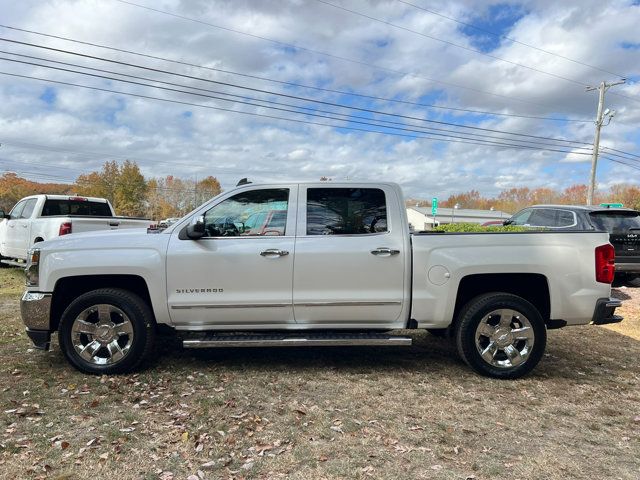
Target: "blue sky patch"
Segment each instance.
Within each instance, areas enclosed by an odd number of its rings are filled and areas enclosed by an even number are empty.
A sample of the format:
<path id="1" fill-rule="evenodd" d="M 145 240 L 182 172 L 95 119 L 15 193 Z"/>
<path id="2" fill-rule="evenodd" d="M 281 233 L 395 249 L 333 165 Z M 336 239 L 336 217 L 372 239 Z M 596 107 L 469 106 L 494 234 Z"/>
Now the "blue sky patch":
<path id="1" fill-rule="evenodd" d="M 501 36 L 508 35 L 513 26 L 522 18 L 527 14 L 523 7 L 515 5 L 499 4 L 490 6 L 481 16 L 472 16 L 466 23 L 475 26 L 461 26 L 461 32 L 471 39 L 473 46 L 484 52 L 489 52 L 497 48 L 503 40 Z"/>
<path id="2" fill-rule="evenodd" d="M 623 49 L 630 50 L 636 50 L 640 49 L 640 43 L 624 42 L 623 41 L 620 45 Z"/>
<path id="3" fill-rule="evenodd" d="M 47 105 L 51 106 L 55 103 L 57 96 L 55 88 L 51 87 L 46 87 L 43 92 L 39 97 L 40 100 L 44 101 Z"/>

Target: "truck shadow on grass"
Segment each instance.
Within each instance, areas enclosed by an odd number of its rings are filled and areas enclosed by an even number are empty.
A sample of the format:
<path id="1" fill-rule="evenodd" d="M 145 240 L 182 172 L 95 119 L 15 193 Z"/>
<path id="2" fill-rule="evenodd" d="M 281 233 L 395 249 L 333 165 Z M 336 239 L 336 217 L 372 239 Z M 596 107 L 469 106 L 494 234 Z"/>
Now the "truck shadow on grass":
<path id="1" fill-rule="evenodd" d="M 330 370 L 348 374 L 375 373 L 380 374 L 415 373 L 433 376 L 478 377 L 459 357 L 453 341 L 435 337 L 425 332 L 413 332 L 414 344 L 409 347 L 317 347 L 246 348 L 183 349 L 177 339 L 169 337 L 161 338 L 158 347 L 158 357 L 145 367 L 165 371 L 194 369 L 198 370 L 225 369 L 236 372 L 249 371 L 293 371 Z M 582 326 L 549 332 L 546 353 L 539 365 L 527 378 L 538 378 L 579 379 L 587 382 L 589 377 L 602 375 L 613 377 L 620 371 L 640 371 L 638 363 L 634 361 L 640 354 L 640 342 L 624 335 L 595 326 Z"/>

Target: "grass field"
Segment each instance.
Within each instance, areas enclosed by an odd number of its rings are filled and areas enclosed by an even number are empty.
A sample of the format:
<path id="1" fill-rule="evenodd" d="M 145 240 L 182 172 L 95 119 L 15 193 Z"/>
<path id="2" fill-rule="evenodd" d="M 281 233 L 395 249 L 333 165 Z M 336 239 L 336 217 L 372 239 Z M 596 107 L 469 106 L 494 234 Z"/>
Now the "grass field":
<path id="1" fill-rule="evenodd" d="M 160 344 L 156 361 L 136 375 L 92 378 L 70 368 L 55 344 L 51 352 L 33 351 L 19 319 L 19 296 L 23 283 L 21 271 L 4 269 L 0 273 L 0 478 L 105 479 L 289 478 L 310 480 L 347 478 L 416 479 L 640 479 L 640 325 L 638 288 L 618 289 L 615 293 L 628 301 L 621 311 L 627 318 L 623 324 L 609 328 L 591 326 L 575 327 L 549 333 L 547 354 L 533 374 L 519 381 L 498 381 L 476 376 L 459 360 L 452 345 L 425 333 L 412 333 L 416 344 L 411 348 L 235 349 L 220 351 L 184 351 L 168 340 Z"/>

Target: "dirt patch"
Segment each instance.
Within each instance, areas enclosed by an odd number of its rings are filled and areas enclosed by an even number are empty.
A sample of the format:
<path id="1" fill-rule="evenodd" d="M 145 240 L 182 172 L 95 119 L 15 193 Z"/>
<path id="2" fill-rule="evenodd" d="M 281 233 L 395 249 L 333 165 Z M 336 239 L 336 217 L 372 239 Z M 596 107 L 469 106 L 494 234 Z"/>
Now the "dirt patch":
<path id="1" fill-rule="evenodd" d="M 612 324 L 605 327 L 608 329 L 629 336 L 640 341 L 640 284 L 637 280 L 632 283 L 628 283 L 613 289 L 612 296 L 621 299 L 623 303 L 622 307 L 616 310 L 616 314 L 624 316 L 624 321 L 618 324 Z"/>
<path id="2" fill-rule="evenodd" d="M 411 348 L 237 349 L 198 352 L 181 350 L 168 340 L 159 345 L 157 360 L 140 374 L 114 377 L 88 377 L 70 368 L 57 348 L 50 352 L 33 351 L 17 313 L 21 275 L 2 271 L 0 282 L 0 478 L 109 478 L 132 479 L 253 478 L 336 479 L 340 478 L 519 479 L 611 478 L 634 479 L 640 478 L 640 341 L 615 327 L 576 327 L 549 332 L 548 352 L 533 374 L 519 381 L 496 381 L 474 375 L 458 358 L 452 344 L 422 332 L 412 334 L 416 344 Z M 622 310 L 637 333 L 639 289 L 617 290 L 630 297 Z"/>

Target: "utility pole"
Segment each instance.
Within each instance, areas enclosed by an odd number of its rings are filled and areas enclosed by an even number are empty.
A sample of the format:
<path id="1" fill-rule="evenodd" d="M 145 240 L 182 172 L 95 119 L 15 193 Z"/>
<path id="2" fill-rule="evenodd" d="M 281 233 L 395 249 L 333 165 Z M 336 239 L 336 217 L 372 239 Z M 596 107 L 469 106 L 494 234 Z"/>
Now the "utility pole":
<path id="1" fill-rule="evenodd" d="M 590 176 L 590 182 L 588 188 L 587 201 L 587 205 L 592 205 L 594 196 L 596 176 L 596 170 L 599 151 L 600 135 L 601 128 L 604 123 L 604 118 L 608 116 L 607 126 L 610 122 L 611 118 L 615 115 L 615 111 L 605 110 L 604 107 L 605 94 L 608 89 L 613 86 L 626 83 L 624 78 L 616 82 L 609 83 L 605 81 L 601 82 L 598 87 L 594 87 L 590 86 L 586 87 L 586 91 L 599 90 L 599 97 L 596 121 L 595 122 L 595 133 L 593 145 L 592 160 Z"/>

